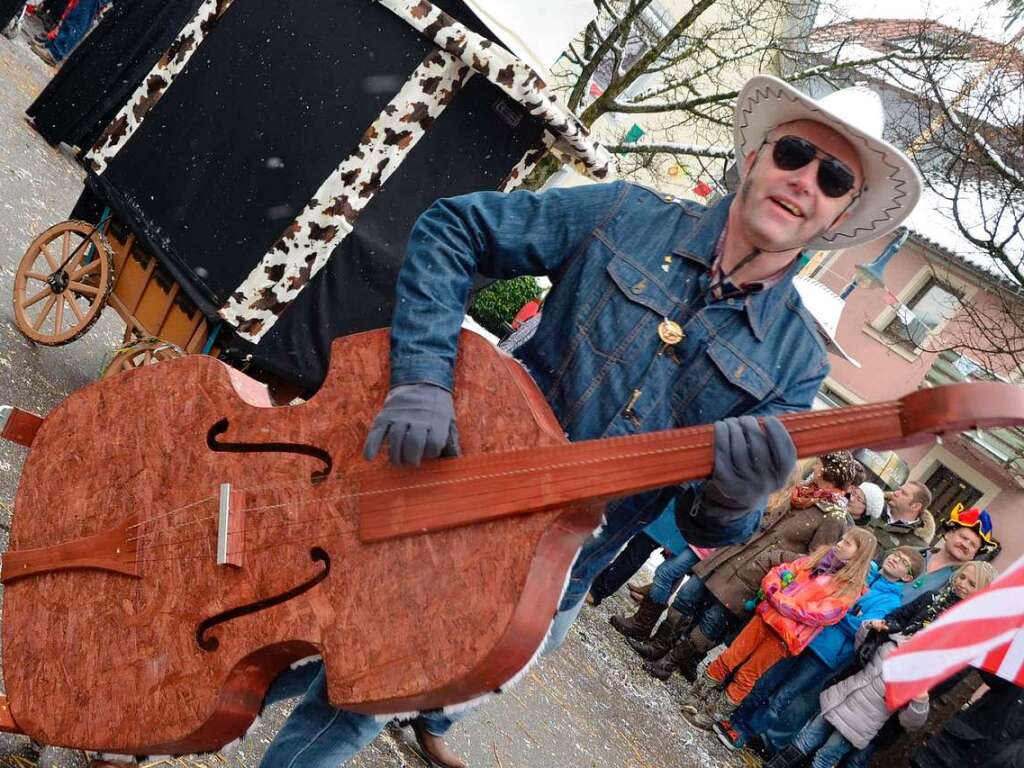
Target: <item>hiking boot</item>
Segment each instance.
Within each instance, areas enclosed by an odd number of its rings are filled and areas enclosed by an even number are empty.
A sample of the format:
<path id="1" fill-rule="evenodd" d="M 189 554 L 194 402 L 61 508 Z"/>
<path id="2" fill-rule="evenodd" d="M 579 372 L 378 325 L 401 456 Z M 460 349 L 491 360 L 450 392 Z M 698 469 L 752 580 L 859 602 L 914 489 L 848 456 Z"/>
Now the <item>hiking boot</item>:
<path id="1" fill-rule="evenodd" d="M 56 67 L 58 62 L 45 44 L 39 43 L 32 39 L 29 44 L 32 51 L 41 59 L 51 67 Z"/>
<path id="2" fill-rule="evenodd" d="M 689 723 L 695 727 L 705 731 L 711 730 L 715 723 L 729 718 L 739 705 L 731 701 L 726 693 L 722 691 L 716 696 L 710 697 L 703 709 L 699 709 L 695 714 L 684 715 Z"/>
<path id="3" fill-rule="evenodd" d="M 649 638 L 655 625 L 666 607 L 664 603 L 656 603 L 647 596 L 644 596 L 643 600 L 639 606 L 637 612 L 631 617 L 612 616 L 610 622 L 614 628 L 626 637 L 644 640 Z"/>
<path id="4" fill-rule="evenodd" d="M 681 707 L 684 712 L 695 714 L 703 709 L 711 698 L 717 696 L 719 689 L 719 683 L 705 673 L 699 676 L 685 695 L 681 703 Z"/>
<path id="5" fill-rule="evenodd" d="M 674 609 L 669 608 L 665 619 L 659 626 L 653 637 L 648 641 L 643 641 L 632 639 L 627 640 L 630 647 L 642 657 L 649 660 L 657 660 L 668 654 L 690 623 L 690 617 L 684 616 Z"/>
<path id="6" fill-rule="evenodd" d="M 731 752 L 740 749 L 745 746 L 746 740 L 742 733 L 737 730 L 728 719 L 723 719 L 713 724 L 713 731 L 723 745 L 727 747 Z"/>

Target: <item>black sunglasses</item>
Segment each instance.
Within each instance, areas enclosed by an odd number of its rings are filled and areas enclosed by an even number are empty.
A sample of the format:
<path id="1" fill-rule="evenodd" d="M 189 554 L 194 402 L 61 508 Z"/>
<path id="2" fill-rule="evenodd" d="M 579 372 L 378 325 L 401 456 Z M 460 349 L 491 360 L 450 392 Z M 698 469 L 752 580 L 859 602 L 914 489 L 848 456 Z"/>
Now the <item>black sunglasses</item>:
<path id="1" fill-rule="evenodd" d="M 817 173 L 817 183 L 823 194 L 830 198 L 839 198 L 852 190 L 855 183 L 855 175 L 849 167 L 839 160 L 823 152 L 810 142 L 797 136 L 787 135 L 773 141 L 765 139 L 765 144 L 773 144 L 772 159 L 779 169 L 789 171 L 800 169 L 816 159 L 820 160 Z"/>

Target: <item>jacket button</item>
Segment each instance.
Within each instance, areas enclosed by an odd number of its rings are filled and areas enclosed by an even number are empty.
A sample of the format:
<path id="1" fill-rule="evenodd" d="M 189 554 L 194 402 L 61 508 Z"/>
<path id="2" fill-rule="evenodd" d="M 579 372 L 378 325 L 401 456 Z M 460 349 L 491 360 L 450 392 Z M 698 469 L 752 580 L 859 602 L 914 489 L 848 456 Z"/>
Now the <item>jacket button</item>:
<path id="1" fill-rule="evenodd" d="M 639 294 L 646 290 L 647 284 L 645 280 L 640 280 L 631 289 L 634 294 Z"/>

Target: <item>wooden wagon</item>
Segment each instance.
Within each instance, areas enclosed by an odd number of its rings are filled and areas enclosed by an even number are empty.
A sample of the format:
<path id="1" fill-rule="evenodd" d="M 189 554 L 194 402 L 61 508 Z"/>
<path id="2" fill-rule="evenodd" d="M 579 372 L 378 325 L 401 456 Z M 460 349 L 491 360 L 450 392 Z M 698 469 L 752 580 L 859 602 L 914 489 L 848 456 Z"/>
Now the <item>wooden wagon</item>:
<path id="1" fill-rule="evenodd" d="M 113 306 L 126 324 L 124 344 L 105 371 L 109 374 L 181 354 L 219 353 L 222 359 L 286 390 L 312 392 L 322 381 L 334 337 L 388 325 L 406 238 L 418 214 L 437 198 L 484 189 L 514 190 L 549 149 L 556 149 L 596 179 L 609 178 L 612 159 L 555 96 L 533 68 L 488 37 L 489 30 L 465 0 L 448 0 L 445 11 L 427 2 L 350 0 L 299 10 L 274 4 L 235 11 L 231 2 L 207 0 L 95 143 L 81 158 L 87 172 L 87 194 L 100 204 L 75 206 L 83 214 L 43 232 L 26 251 L 14 283 L 16 324 L 33 342 L 59 346 L 84 335 L 106 305 Z M 373 57 L 365 55 L 368 29 L 383 37 Z M 230 82 L 235 101 L 223 97 L 217 78 Z M 257 58 L 238 57 L 237 51 L 256 48 Z"/>
<path id="2" fill-rule="evenodd" d="M 136 367 L 192 353 L 215 354 L 216 328 L 153 256 L 137 243 L 136 238 L 121 222 L 105 214 L 98 225 L 79 220 L 64 221 L 44 231 L 30 244 L 17 270 L 14 285 L 14 309 L 17 326 L 32 342 L 49 346 L 68 344 L 86 333 L 107 305 L 114 308 L 126 325 L 123 343 L 103 370 L 103 377 Z"/>

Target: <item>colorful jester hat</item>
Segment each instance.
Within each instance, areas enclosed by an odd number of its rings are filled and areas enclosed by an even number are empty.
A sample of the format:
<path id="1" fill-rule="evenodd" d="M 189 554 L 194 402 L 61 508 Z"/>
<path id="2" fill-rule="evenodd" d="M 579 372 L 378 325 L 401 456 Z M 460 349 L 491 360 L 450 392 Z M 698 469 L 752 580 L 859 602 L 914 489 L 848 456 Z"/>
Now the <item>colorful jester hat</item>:
<path id="1" fill-rule="evenodd" d="M 954 508 L 944 526 L 948 531 L 959 527 L 973 528 L 982 540 L 981 552 L 989 553 L 999 548 L 999 544 L 993 535 L 993 525 L 989 513 L 983 509 L 975 507 L 968 509 Z"/>

